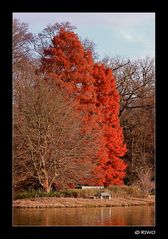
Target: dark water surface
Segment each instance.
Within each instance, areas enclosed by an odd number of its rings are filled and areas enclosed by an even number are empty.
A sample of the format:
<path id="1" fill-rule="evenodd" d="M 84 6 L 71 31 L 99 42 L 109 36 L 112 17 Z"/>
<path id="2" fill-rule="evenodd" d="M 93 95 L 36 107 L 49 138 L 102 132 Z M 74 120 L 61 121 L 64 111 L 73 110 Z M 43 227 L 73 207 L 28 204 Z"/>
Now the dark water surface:
<path id="1" fill-rule="evenodd" d="M 143 225 L 152 226 L 155 224 L 154 206 L 132 206 L 130 207 L 112 207 L 90 208 L 54 208 L 36 209 L 28 208 L 30 209 L 16 208 L 13 211 L 13 225 L 24 225 L 33 226 L 37 225 L 46 226 L 76 226 L 74 225 L 81 226 L 116 226 Z"/>

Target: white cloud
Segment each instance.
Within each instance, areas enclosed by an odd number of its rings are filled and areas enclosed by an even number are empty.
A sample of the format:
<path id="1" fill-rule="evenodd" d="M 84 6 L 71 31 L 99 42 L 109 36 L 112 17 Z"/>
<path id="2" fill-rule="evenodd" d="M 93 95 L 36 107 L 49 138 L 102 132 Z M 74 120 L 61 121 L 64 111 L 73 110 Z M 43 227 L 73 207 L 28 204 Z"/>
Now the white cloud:
<path id="1" fill-rule="evenodd" d="M 129 33 L 124 31 L 121 31 L 121 36 L 129 42 L 137 42 L 137 41 L 136 37 L 135 37 Z"/>
<path id="2" fill-rule="evenodd" d="M 127 41 L 127 42 L 132 43 L 137 43 L 146 44 L 146 40 L 144 36 L 143 36 L 138 32 L 136 31 L 122 30 L 118 32 L 118 37 L 120 37 Z"/>

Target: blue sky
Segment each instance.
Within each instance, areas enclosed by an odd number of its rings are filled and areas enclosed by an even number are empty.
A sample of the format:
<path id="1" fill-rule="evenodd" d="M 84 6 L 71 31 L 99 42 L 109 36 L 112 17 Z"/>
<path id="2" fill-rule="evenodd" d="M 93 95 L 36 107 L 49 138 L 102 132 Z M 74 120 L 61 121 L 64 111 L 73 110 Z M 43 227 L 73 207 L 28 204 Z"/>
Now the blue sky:
<path id="1" fill-rule="evenodd" d="M 29 30 L 33 33 L 38 33 L 42 31 L 48 24 L 52 24 L 56 22 L 62 22 L 69 21 L 73 25 L 77 27 L 75 31 L 82 39 L 87 38 L 93 41 L 96 45 L 96 51 L 99 55 L 100 59 L 106 56 L 112 57 L 117 56 L 125 57 L 130 59 L 145 58 L 146 56 L 153 57 L 155 56 L 155 13 L 141 13 L 136 13 L 13 13 L 13 17 L 20 19 L 21 22 L 26 22 L 29 26 Z"/>

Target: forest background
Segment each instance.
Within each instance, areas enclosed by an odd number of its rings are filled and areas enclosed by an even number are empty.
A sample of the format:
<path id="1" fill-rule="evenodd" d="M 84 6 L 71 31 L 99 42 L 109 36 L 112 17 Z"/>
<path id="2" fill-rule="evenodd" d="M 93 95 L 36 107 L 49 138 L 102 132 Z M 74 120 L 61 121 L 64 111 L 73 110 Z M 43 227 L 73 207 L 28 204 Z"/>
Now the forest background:
<path id="1" fill-rule="evenodd" d="M 36 188 L 42 187 L 45 191 L 50 192 L 54 187 L 58 189 L 73 187 L 78 184 L 111 186 L 112 185 L 135 185 L 141 189 L 144 194 L 154 190 L 155 172 L 154 146 L 155 110 L 155 69 L 153 57 L 146 57 L 142 59 L 131 59 L 118 56 L 116 57 L 107 56 L 100 60 L 96 51 L 95 43 L 87 38 L 83 40 L 74 32 L 75 28 L 69 22 L 50 24 L 40 33 L 36 35 L 29 32 L 28 25 L 14 18 L 13 23 L 13 161 L 13 186 L 16 191 L 31 187 Z"/>

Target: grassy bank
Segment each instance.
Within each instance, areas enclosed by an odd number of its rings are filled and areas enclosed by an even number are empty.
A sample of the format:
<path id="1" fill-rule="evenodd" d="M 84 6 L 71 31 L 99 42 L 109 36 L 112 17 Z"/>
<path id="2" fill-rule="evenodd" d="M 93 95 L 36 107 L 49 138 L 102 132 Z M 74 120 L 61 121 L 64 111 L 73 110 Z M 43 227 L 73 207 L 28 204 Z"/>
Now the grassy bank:
<path id="1" fill-rule="evenodd" d="M 56 207 L 60 208 L 71 207 L 103 207 L 126 206 L 150 205 L 154 205 L 155 197 L 151 195 L 147 197 L 143 197 L 143 195 L 140 189 L 134 186 L 113 186 L 108 188 L 100 189 L 78 189 L 68 190 L 52 191 L 48 193 L 38 190 L 33 190 L 18 192 L 14 194 L 14 198 L 13 205 L 14 207 L 29 208 L 39 208 Z M 90 199 L 96 194 L 100 192 L 108 192 L 112 195 L 112 199 Z"/>
<path id="2" fill-rule="evenodd" d="M 14 200 L 13 205 L 14 208 L 64 208 L 85 207 L 109 207 L 124 206 L 122 207 L 129 206 L 135 206 L 150 205 L 154 205 L 155 201 L 155 200 L 154 196 L 150 196 L 146 198 L 136 198 L 132 197 L 126 198 L 118 198 L 120 197 L 109 199 L 93 199 L 73 198 L 68 198 L 58 197 L 60 198 L 52 197 L 31 198 L 27 199 L 20 199 Z"/>
<path id="3" fill-rule="evenodd" d="M 122 198 L 133 197 L 142 198 L 143 196 L 143 194 L 139 188 L 135 186 L 113 186 L 102 189 L 74 189 L 68 190 L 52 191 L 49 193 L 43 192 L 45 191 L 31 189 L 26 191 L 14 192 L 14 199 L 34 198 L 47 197 L 55 197 L 60 198 L 58 197 L 78 198 L 82 198 L 87 199 L 94 196 L 96 194 L 100 192 L 110 192 L 111 196 L 117 198 Z"/>

